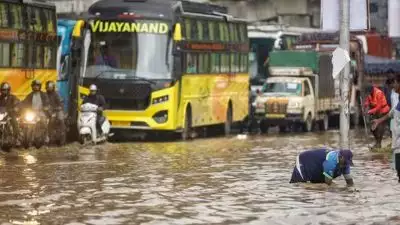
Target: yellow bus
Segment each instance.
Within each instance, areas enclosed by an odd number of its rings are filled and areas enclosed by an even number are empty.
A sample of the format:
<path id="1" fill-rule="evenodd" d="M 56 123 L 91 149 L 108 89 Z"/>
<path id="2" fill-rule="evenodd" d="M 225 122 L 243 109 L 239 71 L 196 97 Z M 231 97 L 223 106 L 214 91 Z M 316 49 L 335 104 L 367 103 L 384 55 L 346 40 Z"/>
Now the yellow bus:
<path id="1" fill-rule="evenodd" d="M 86 60 L 87 65 L 83 72 L 81 92 L 85 95 L 90 84 L 96 84 L 101 94 L 105 97 L 108 107 L 105 114 L 112 124 L 112 129 L 126 129 L 148 131 L 169 131 L 182 132 L 182 139 L 187 139 L 196 128 L 219 124 L 224 125 L 226 134 L 230 134 L 232 124 L 243 120 L 248 114 L 249 77 L 248 72 L 248 53 L 249 49 L 246 22 L 228 15 L 225 7 L 208 4 L 183 1 L 150 0 L 144 1 L 118 0 L 113 1 L 102 0 L 93 4 L 89 9 L 91 28 L 91 37 L 90 46 L 85 50 L 88 56 Z"/>
<path id="2" fill-rule="evenodd" d="M 33 79 L 37 79 L 43 82 L 50 80 L 57 81 L 57 47 L 58 45 L 56 27 L 56 12 L 55 5 L 42 0 L 0 0 L 0 82 L 8 81 L 11 85 L 13 94 L 22 100 L 31 90 L 31 83 Z"/>

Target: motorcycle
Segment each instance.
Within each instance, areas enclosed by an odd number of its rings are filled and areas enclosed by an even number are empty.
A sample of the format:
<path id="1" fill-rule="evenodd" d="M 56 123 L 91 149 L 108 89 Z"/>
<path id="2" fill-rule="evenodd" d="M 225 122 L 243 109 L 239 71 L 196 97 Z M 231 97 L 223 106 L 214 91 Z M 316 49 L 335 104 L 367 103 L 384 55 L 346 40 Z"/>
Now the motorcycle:
<path id="1" fill-rule="evenodd" d="M 1 149 L 5 151 L 9 151 L 15 143 L 14 142 L 14 135 L 15 137 L 11 124 L 11 118 L 8 114 L 5 108 L 0 108 L 0 143 Z"/>
<path id="2" fill-rule="evenodd" d="M 22 113 L 22 117 L 20 118 L 20 122 L 22 130 L 22 144 L 25 149 L 26 149 L 32 146 L 32 144 L 38 149 L 44 145 L 45 141 L 45 131 L 46 129 L 44 120 L 43 122 L 39 113 L 31 110 L 26 110 Z"/>
<path id="3" fill-rule="evenodd" d="M 66 131 L 60 129 L 60 123 L 64 123 L 64 121 L 59 121 L 59 119 L 57 117 L 57 111 L 53 111 L 50 115 L 48 124 L 49 140 L 50 144 L 55 144 L 61 146 L 65 144 L 66 140 Z"/>
<path id="4" fill-rule="evenodd" d="M 81 108 L 78 122 L 79 138 L 79 143 L 84 144 L 91 141 L 95 144 L 107 141 L 109 135 L 110 129 L 110 124 L 106 117 L 104 121 L 101 125 L 102 133 L 98 135 L 96 124 L 97 118 L 98 106 L 90 103 L 86 103 L 81 106 Z"/>

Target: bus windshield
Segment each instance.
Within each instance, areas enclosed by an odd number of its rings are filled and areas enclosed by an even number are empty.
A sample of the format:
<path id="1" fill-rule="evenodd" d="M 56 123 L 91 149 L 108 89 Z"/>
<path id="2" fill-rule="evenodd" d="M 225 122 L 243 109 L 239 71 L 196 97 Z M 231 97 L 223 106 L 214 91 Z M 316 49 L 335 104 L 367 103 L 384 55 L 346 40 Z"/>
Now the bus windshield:
<path id="1" fill-rule="evenodd" d="M 274 94 L 291 95 L 301 96 L 302 87 L 301 83 L 287 82 L 272 82 L 270 83 L 266 83 L 263 88 L 263 93 L 268 94 Z"/>
<path id="2" fill-rule="evenodd" d="M 139 78 L 150 79 L 171 79 L 172 55 L 171 57 L 172 47 L 172 40 L 169 40 L 167 30 L 165 33 L 157 32 L 152 33 L 148 32 L 93 32 L 91 36 L 91 42 L 89 50 L 89 55 L 88 64 L 85 77 L 90 78 L 121 79 Z M 145 24 L 142 20 L 140 23 Z M 166 53 L 168 49 L 168 55 Z"/>

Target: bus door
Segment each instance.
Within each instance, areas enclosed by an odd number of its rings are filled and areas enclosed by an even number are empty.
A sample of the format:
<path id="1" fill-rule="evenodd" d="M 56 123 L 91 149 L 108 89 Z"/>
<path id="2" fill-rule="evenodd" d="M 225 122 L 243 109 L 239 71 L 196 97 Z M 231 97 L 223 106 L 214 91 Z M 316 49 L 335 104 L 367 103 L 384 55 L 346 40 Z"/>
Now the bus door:
<path id="1" fill-rule="evenodd" d="M 68 71 L 69 65 L 69 49 L 65 49 L 64 50 L 63 45 L 66 40 L 68 33 L 67 35 L 67 30 L 66 28 L 62 26 L 58 26 L 58 40 L 57 61 L 57 70 L 58 74 L 57 81 L 57 89 L 59 94 L 63 100 L 64 102 L 64 112 L 68 114 L 69 98 L 68 83 L 69 69 Z M 68 44 L 65 45 L 68 46 Z"/>
<path id="2" fill-rule="evenodd" d="M 74 77 L 77 79 L 77 86 L 78 90 L 76 90 L 77 96 L 78 103 L 77 107 L 79 110 L 81 103 L 82 105 L 83 97 L 89 94 L 89 90 L 88 89 L 83 87 L 83 79 L 85 75 L 86 71 L 87 62 L 89 58 L 89 52 L 91 41 L 91 31 L 88 27 L 86 30 L 85 28 L 81 34 L 83 38 L 79 41 L 81 46 L 77 46 L 75 47 L 80 47 L 81 51 L 79 51 L 79 56 L 80 62 L 76 65 L 80 67 L 74 70 L 78 71 L 78 76 Z"/>

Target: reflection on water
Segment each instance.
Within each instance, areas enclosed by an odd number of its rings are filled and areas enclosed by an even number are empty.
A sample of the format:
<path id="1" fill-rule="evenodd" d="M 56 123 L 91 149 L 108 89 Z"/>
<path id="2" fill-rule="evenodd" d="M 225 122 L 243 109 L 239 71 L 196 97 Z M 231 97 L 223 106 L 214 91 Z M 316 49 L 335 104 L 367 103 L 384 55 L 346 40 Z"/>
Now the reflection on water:
<path id="1" fill-rule="evenodd" d="M 0 220 L 1 224 L 215 224 L 368 224 L 400 224 L 400 187 L 396 182 L 396 177 L 389 165 L 387 155 L 369 153 L 363 141 L 364 136 L 353 132 L 352 147 L 355 154 L 353 174 L 359 192 L 348 192 L 342 178 L 337 179 L 331 188 L 324 185 L 293 185 L 288 183 L 296 155 L 306 148 L 322 146 L 337 146 L 338 136 L 336 131 L 317 134 L 295 134 L 260 136 L 249 137 L 245 140 L 239 140 L 234 137 L 196 140 L 191 142 L 161 143 L 137 143 L 109 144 L 81 149 L 80 145 L 74 144 L 64 149 L 46 149 L 14 152 L 9 154 L 1 153 L 0 160 Z"/>

